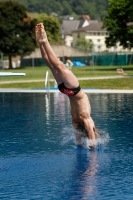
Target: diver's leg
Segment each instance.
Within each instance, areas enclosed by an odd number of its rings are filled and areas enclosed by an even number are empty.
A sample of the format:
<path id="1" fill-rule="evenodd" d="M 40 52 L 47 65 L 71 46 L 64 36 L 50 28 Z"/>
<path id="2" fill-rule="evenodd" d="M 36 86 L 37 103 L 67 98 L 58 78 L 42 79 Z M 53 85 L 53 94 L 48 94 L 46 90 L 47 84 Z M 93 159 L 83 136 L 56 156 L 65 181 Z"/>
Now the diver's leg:
<path id="1" fill-rule="evenodd" d="M 42 44 L 39 44 L 40 49 L 42 57 L 47 65 L 50 69 L 54 77 L 57 82 L 57 84 L 61 84 L 62 82 L 62 80 L 58 72 L 52 65 L 50 62 L 46 52 Z"/>
<path id="2" fill-rule="evenodd" d="M 77 79 L 73 73 L 69 70 L 66 67 L 58 58 L 55 54 L 49 43 L 48 39 L 47 38 L 46 31 L 45 33 L 44 27 L 42 23 L 41 23 L 36 26 L 36 39 L 39 44 L 40 42 L 42 46 L 43 45 L 44 48 L 49 60 L 50 64 L 53 66 L 54 70 L 56 70 L 58 72 L 58 76 L 63 83 L 64 81 L 65 86 L 69 88 L 74 88 L 78 87 L 79 84 Z"/>

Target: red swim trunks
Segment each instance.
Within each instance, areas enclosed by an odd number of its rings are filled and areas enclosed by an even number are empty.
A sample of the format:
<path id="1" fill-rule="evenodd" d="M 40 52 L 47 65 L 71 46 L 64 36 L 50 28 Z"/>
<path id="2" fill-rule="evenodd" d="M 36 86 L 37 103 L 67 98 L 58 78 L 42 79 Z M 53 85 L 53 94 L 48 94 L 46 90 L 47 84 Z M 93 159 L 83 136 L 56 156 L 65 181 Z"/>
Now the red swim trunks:
<path id="1" fill-rule="evenodd" d="M 64 83 L 62 83 L 58 85 L 58 88 L 60 91 L 61 92 L 64 94 L 66 94 L 68 96 L 73 96 L 77 94 L 81 89 L 81 87 L 79 86 L 76 88 L 74 88 L 70 89 L 65 86 Z"/>

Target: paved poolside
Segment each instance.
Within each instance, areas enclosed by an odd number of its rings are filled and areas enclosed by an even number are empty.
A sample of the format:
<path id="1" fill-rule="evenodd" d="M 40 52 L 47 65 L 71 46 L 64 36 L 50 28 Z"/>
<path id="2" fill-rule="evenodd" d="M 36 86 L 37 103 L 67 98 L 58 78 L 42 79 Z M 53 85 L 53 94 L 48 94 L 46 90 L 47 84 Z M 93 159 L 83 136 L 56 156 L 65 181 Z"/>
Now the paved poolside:
<path id="1" fill-rule="evenodd" d="M 46 89 L 23 89 L 19 88 L 21 89 L 17 88 L 18 89 L 14 88 L 15 89 L 11 88 L 12 89 L 8 88 L 10 89 L 6 88 L 0 88 L 0 93 L 48 93 L 48 92 L 52 93 L 57 92 L 61 92 L 58 89 L 52 88 L 50 90 Z M 86 88 L 88 89 L 82 89 L 86 92 L 84 93 L 133 93 L 133 90 L 125 90 L 109 89 L 92 89 Z"/>
<path id="2" fill-rule="evenodd" d="M 124 78 L 132 78 L 133 76 L 131 76 L 125 75 L 127 76 L 123 75 L 117 75 L 113 76 L 104 76 L 90 77 L 79 77 L 76 79 L 81 80 L 92 80 L 105 79 L 109 79 Z M 0 86 L 2 84 L 17 83 L 22 83 L 37 82 L 45 82 L 45 79 L 36 79 L 32 80 L 14 80 L 10 81 L 12 80 L 6 81 L 2 81 L 4 80 L 1 81 L 0 79 Z M 50 81 L 54 81 L 54 79 L 50 79 Z"/>

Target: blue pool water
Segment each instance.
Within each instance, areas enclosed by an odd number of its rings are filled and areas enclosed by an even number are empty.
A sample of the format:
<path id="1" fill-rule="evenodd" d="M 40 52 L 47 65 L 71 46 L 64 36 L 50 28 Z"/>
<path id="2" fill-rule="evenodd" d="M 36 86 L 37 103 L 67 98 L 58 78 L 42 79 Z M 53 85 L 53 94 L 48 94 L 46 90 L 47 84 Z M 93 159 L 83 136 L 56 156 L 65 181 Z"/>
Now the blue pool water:
<path id="1" fill-rule="evenodd" d="M 101 145 L 96 151 L 91 151 L 86 148 L 77 148 L 75 142 L 71 122 L 69 101 L 65 95 L 59 93 L 49 94 L 51 95 L 36 93 L 31 94 L 19 93 L 0 93 L 0 200 L 16 200 L 20 199 L 27 200 L 79 200 L 133 200 L 133 94 L 89 94 L 92 110 L 92 116 L 102 136 Z"/>

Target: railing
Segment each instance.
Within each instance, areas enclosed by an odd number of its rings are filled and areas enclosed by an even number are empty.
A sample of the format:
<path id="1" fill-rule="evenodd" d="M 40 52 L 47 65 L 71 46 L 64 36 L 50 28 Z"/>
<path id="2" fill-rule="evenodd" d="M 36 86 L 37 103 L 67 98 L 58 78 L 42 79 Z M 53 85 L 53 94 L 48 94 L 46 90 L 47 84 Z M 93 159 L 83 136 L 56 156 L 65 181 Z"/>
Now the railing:
<path id="1" fill-rule="evenodd" d="M 54 78 L 54 88 L 58 88 L 56 87 L 58 86 L 56 80 Z"/>
<path id="2" fill-rule="evenodd" d="M 50 88 L 50 75 L 49 71 L 46 71 L 45 85 L 46 90 L 49 92 Z"/>

